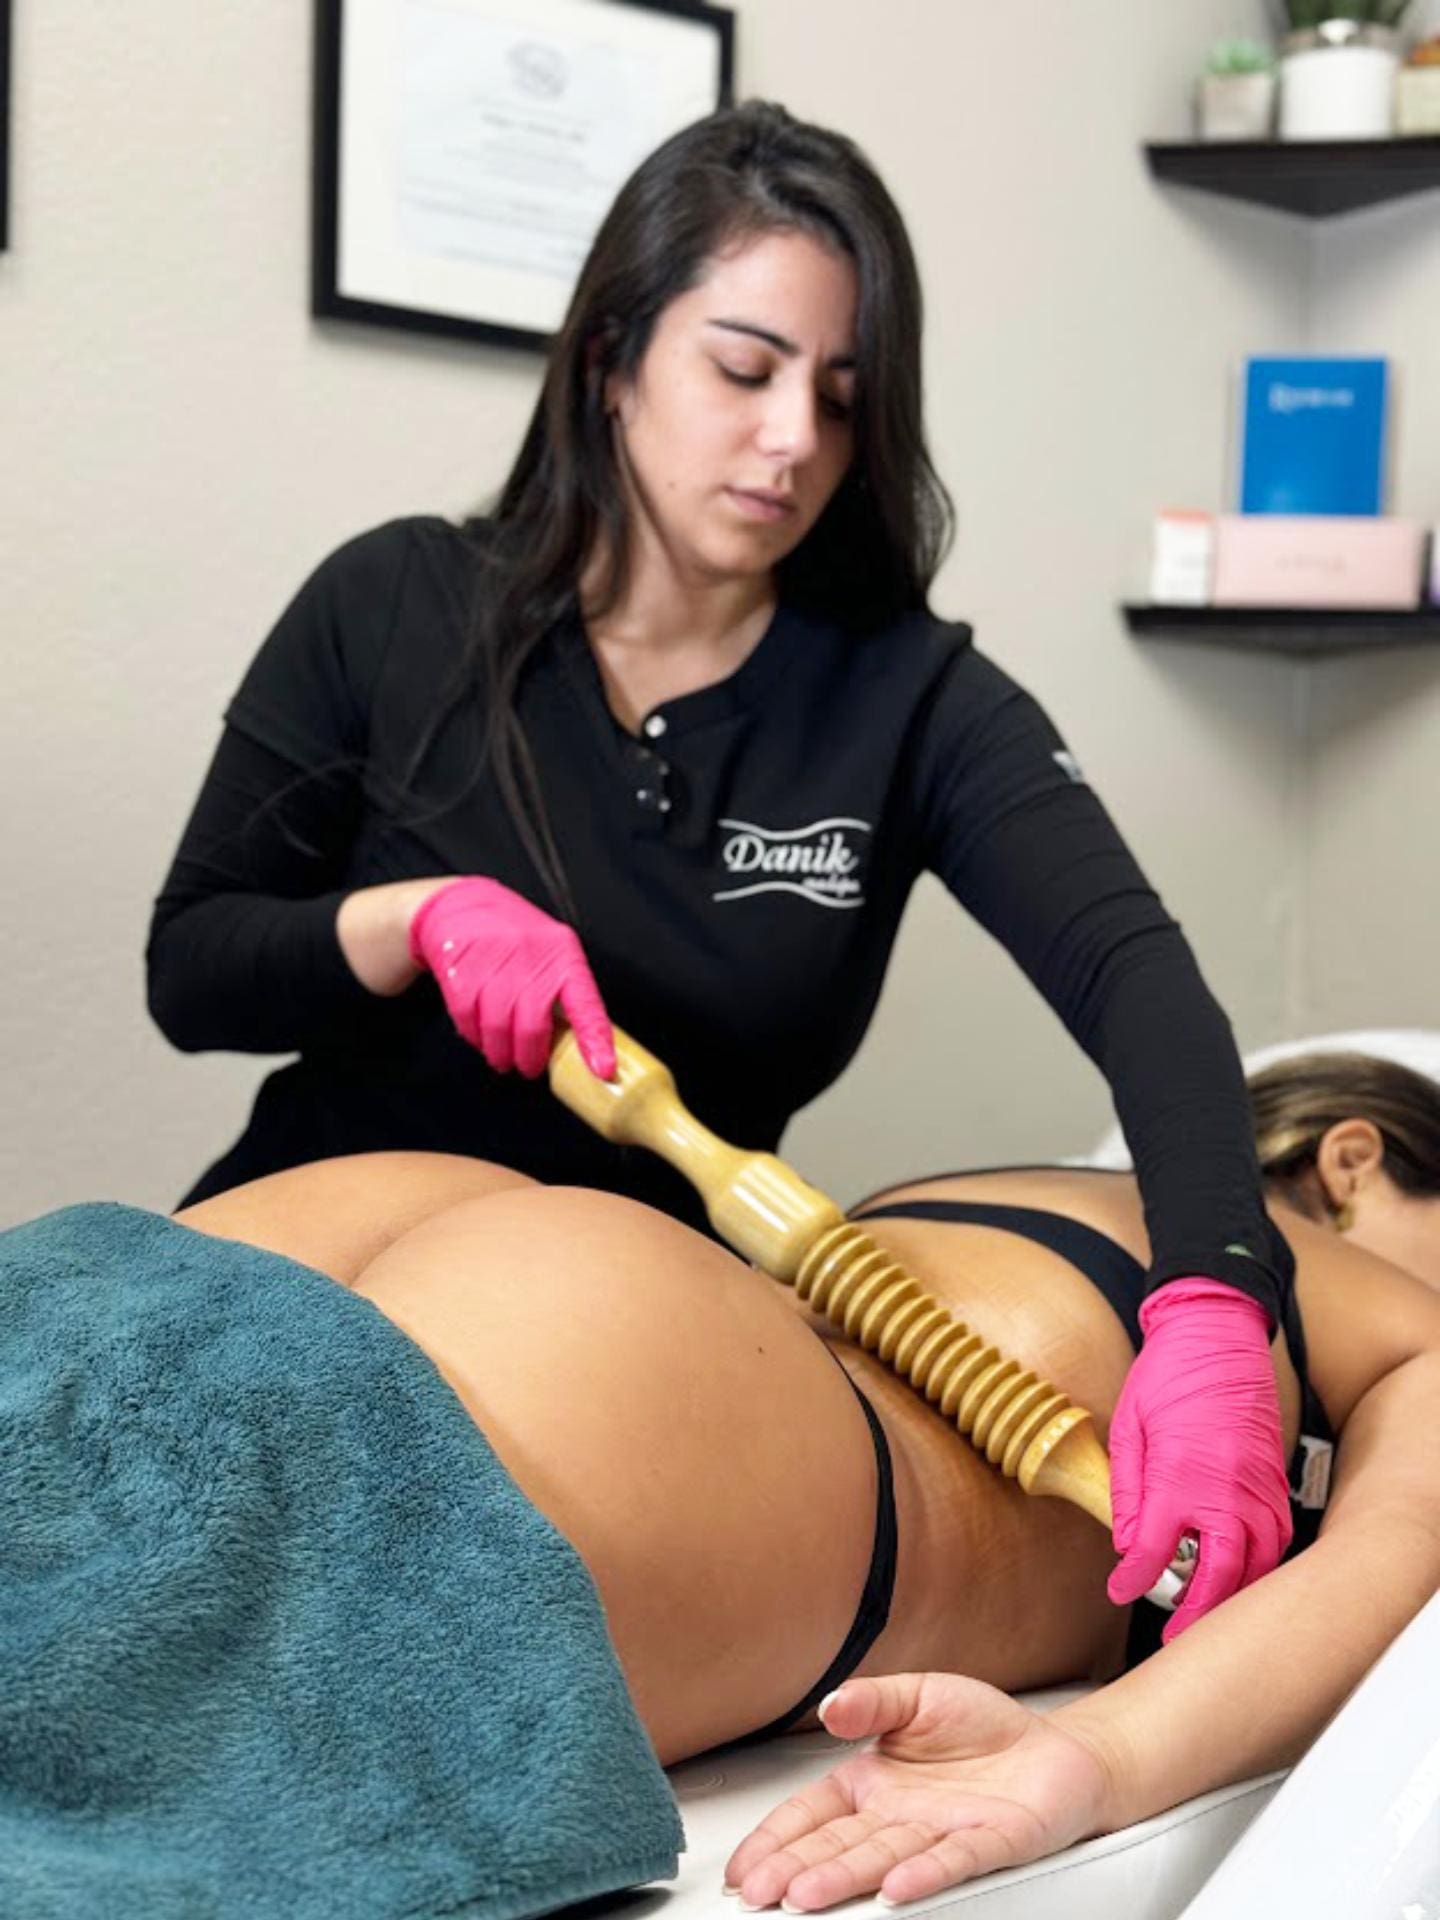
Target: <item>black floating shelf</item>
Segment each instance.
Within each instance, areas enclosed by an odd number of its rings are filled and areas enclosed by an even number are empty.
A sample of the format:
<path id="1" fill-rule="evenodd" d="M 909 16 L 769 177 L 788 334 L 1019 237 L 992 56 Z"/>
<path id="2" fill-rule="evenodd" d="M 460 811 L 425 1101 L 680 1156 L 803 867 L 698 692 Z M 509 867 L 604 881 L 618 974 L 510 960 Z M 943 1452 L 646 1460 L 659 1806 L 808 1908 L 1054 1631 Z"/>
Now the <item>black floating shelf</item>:
<path id="1" fill-rule="evenodd" d="M 1440 607 L 1403 610 L 1255 607 L 1185 607 L 1127 604 L 1123 610 L 1131 632 L 1150 638 L 1177 639 L 1251 651 L 1264 650 L 1313 657 L 1407 645 L 1440 643 Z"/>
<path id="2" fill-rule="evenodd" d="M 1390 139 L 1323 142 L 1218 142 L 1148 145 L 1145 149 L 1151 172 L 1157 179 L 1310 217 L 1342 213 L 1440 187 L 1440 135 Z"/>

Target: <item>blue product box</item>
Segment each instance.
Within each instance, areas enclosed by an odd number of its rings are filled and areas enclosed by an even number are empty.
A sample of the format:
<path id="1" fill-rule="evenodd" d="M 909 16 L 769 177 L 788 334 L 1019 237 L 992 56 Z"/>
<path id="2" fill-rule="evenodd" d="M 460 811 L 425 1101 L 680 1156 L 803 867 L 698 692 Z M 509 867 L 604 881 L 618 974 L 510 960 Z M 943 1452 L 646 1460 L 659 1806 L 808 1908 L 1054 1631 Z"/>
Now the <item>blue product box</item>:
<path id="1" fill-rule="evenodd" d="M 1374 516 L 1383 510 L 1388 363 L 1381 358 L 1305 358 L 1254 357 L 1245 362 L 1241 421 L 1240 506 L 1245 514 Z"/>

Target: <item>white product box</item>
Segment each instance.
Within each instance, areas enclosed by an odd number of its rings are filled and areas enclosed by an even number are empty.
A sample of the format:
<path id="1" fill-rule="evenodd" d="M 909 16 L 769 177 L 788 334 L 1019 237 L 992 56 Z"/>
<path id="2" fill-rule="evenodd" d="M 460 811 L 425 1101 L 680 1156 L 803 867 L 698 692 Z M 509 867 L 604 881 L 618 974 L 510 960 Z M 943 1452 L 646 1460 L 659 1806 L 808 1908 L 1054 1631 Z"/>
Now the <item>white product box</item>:
<path id="1" fill-rule="evenodd" d="M 1165 510 L 1155 516 L 1149 601 L 1155 605 L 1209 605 L 1215 542 L 1215 523 L 1212 514 L 1186 510 Z"/>

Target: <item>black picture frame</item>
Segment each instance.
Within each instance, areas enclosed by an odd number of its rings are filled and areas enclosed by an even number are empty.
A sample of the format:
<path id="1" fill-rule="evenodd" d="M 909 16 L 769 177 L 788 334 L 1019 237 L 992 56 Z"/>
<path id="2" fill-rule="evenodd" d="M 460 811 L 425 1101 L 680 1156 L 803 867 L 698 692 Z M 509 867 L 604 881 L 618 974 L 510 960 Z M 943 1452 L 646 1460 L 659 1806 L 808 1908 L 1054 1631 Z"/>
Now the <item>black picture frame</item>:
<path id="1" fill-rule="evenodd" d="M 546 351 L 554 337 L 554 328 L 517 323 L 514 316 L 479 310 L 461 312 L 409 298 L 363 296 L 342 284 L 343 195 L 357 191 L 345 178 L 343 116 L 345 112 L 347 33 L 353 29 L 357 9 L 395 7 L 399 0 L 315 0 L 311 285 L 311 312 L 316 318 L 351 322 L 532 351 Z M 703 0 L 578 0 L 578 4 L 597 9 L 620 9 L 632 25 L 637 12 L 689 24 L 713 37 L 714 96 L 701 111 L 734 102 L 735 18 L 732 9 Z M 474 11 L 483 17 L 488 6 L 499 23 L 501 15 L 523 12 L 527 0 L 474 0 Z M 484 307 L 483 268 L 476 273 L 475 309 Z"/>
<path id="2" fill-rule="evenodd" d="M 11 52 L 11 0 L 0 0 L 0 253 L 9 247 L 10 168 L 9 163 L 10 136 Z"/>

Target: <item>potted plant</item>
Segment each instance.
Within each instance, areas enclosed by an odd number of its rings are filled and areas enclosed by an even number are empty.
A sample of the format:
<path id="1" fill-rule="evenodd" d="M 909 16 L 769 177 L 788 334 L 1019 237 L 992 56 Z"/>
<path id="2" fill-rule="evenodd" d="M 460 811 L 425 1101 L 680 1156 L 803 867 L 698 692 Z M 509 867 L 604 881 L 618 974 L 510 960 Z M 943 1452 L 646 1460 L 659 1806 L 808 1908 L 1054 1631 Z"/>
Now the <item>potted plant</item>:
<path id="1" fill-rule="evenodd" d="M 1204 141 L 1269 139 L 1272 128 L 1276 85 L 1273 52 L 1257 41 L 1241 38 L 1219 40 L 1211 49 L 1198 85 L 1196 98 L 1198 135 Z"/>
<path id="2" fill-rule="evenodd" d="M 1279 126 L 1282 140 L 1334 140 L 1390 137 L 1394 129 L 1395 84 L 1400 62 L 1399 26 L 1410 0 L 1279 0 L 1285 33 L 1281 41 Z"/>

